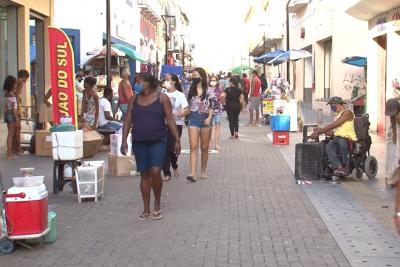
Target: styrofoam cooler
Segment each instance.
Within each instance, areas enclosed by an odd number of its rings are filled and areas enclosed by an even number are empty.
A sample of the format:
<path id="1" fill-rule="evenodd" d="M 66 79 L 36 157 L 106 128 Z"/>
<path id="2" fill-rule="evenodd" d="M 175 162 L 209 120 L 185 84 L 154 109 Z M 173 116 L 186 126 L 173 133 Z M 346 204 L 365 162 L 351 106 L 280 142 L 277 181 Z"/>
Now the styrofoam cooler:
<path id="1" fill-rule="evenodd" d="M 7 190 L 6 196 L 12 194 L 26 194 L 22 197 L 6 197 L 5 202 L 5 209 L 7 217 L 7 228 L 9 236 L 29 235 L 33 235 L 42 233 L 46 231 L 48 227 L 48 193 L 44 184 L 38 186 L 22 187 L 14 186 Z"/>
<path id="2" fill-rule="evenodd" d="M 120 151 L 121 146 L 122 142 L 122 135 L 118 134 L 113 134 L 111 135 L 110 136 L 110 150 L 111 154 L 119 156 L 123 156 Z M 128 149 L 127 150 L 126 156 L 130 156 L 132 155 L 132 151 L 131 134 L 129 134 L 127 138 Z"/>
<path id="3" fill-rule="evenodd" d="M 78 131 L 60 132 L 52 132 L 52 136 L 53 160 L 75 160 L 83 158 L 83 130 L 76 130 Z"/>

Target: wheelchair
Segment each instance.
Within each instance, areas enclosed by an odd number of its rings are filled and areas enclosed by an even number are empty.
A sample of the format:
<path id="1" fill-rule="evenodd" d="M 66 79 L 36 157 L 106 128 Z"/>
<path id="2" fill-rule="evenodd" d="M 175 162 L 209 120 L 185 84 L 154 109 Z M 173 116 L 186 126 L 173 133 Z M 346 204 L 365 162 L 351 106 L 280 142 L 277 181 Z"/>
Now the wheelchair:
<path id="1" fill-rule="evenodd" d="M 372 140 L 369 134 L 369 127 L 370 123 L 368 114 L 364 114 L 355 116 L 354 124 L 357 137 L 357 141 L 348 141 L 348 146 L 349 153 L 347 162 L 345 165 L 347 173 L 339 175 L 335 173 L 333 168 L 328 159 L 325 147 L 333 137 L 329 136 L 325 136 L 324 140 L 320 141 L 317 138 L 316 142 L 320 142 L 323 148 L 322 150 L 320 162 L 319 178 L 326 179 L 342 178 L 350 176 L 356 180 L 362 180 L 364 172 L 369 179 L 373 179 L 376 177 L 378 170 L 378 163 L 376 158 L 370 154 L 370 149 L 372 144 Z M 308 129 L 316 125 L 305 125 L 303 128 L 303 143 L 312 139 L 307 135 Z M 342 157 L 339 150 L 337 152 L 340 160 Z"/>

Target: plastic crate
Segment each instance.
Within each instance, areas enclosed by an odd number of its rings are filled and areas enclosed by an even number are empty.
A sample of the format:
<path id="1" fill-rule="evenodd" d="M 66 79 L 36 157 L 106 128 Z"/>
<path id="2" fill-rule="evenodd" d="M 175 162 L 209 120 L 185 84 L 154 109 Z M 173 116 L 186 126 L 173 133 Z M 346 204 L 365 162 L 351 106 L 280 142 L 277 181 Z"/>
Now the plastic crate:
<path id="1" fill-rule="evenodd" d="M 274 131 L 289 131 L 290 129 L 290 116 L 286 115 L 272 115 L 271 118 L 271 130 Z"/>
<path id="2" fill-rule="evenodd" d="M 78 196 L 78 200 L 80 203 L 82 199 L 87 198 L 94 198 L 96 203 L 98 200 L 98 198 L 104 194 L 104 162 L 100 161 L 99 163 L 91 162 L 77 168 L 76 177 Z"/>
<path id="3" fill-rule="evenodd" d="M 320 142 L 314 143 L 302 143 L 296 144 L 295 149 L 295 180 L 316 180 L 320 178 L 320 176 L 322 165 L 322 159 L 324 151 L 324 144 Z"/>
<path id="4" fill-rule="evenodd" d="M 289 143 L 289 132 L 278 131 L 274 131 L 273 134 L 273 144 L 278 145 L 288 145 Z"/>

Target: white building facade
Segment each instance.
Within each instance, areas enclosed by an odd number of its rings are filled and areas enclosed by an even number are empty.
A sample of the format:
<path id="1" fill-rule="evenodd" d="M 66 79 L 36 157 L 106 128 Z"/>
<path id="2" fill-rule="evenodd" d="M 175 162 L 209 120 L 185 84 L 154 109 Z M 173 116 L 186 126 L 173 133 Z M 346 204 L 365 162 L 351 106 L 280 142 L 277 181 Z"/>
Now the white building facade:
<path id="1" fill-rule="evenodd" d="M 289 5 L 290 19 L 290 49 L 305 49 L 311 53 L 312 57 L 291 63 L 291 81 L 295 86 L 295 97 L 313 110 L 322 109 L 325 114 L 331 114 L 326 102 L 331 96 L 339 96 L 346 100 L 352 100 L 354 96 L 354 88 L 357 87 L 357 96 L 365 95 L 365 76 L 363 68 L 352 66 L 342 63 L 342 59 L 352 56 L 366 56 L 367 50 L 365 39 L 367 34 L 366 23 L 350 16 L 344 12 L 355 1 L 339 0 L 334 1 L 322 0 L 292 0 Z"/>

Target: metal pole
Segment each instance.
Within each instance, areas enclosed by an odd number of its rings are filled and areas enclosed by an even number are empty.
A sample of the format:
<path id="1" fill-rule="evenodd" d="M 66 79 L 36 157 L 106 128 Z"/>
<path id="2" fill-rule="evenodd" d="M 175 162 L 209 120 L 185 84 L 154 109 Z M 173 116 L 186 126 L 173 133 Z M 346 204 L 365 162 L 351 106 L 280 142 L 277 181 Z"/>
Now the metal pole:
<path id="1" fill-rule="evenodd" d="M 266 47 L 265 44 L 266 40 L 265 31 L 264 29 L 263 44 L 263 52 L 265 55 L 266 51 Z M 263 72 L 265 75 L 266 69 L 266 64 L 263 64 Z"/>
<path id="2" fill-rule="evenodd" d="M 112 80 L 111 73 L 111 34 L 110 15 L 111 12 L 110 7 L 110 1 L 112 0 L 106 0 L 106 60 L 107 88 L 111 88 L 111 78 Z"/>
<path id="3" fill-rule="evenodd" d="M 185 67 L 185 42 L 182 36 L 181 36 L 183 43 L 182 59 L 183 70 Z"/>
<path id="4" fill-rule="evenodd" d="M 165 41 L 165 55 L 164 59 L 165 61 L 165 65 L 167 65 L 168 61 L 168 38 L 167 40 L 168 36 L 168 26 L 164 15 L 161 16 L 164 22 L 165 26 L 165 33 L 164 37 Z"/>
<path id="5" fill-rule="evenodd" d="M 289 34 L 290 34 L 289 27 L 289 12 L 288 8 L 291 0 L 288 0 L 286 7 L 286 48 L 287 52 L 290 48 L 290 43 Z M 290 70 L 289 72 L 290 65 L 290 61 L 287 61 L 287 81 L 290 82 Z"/>

